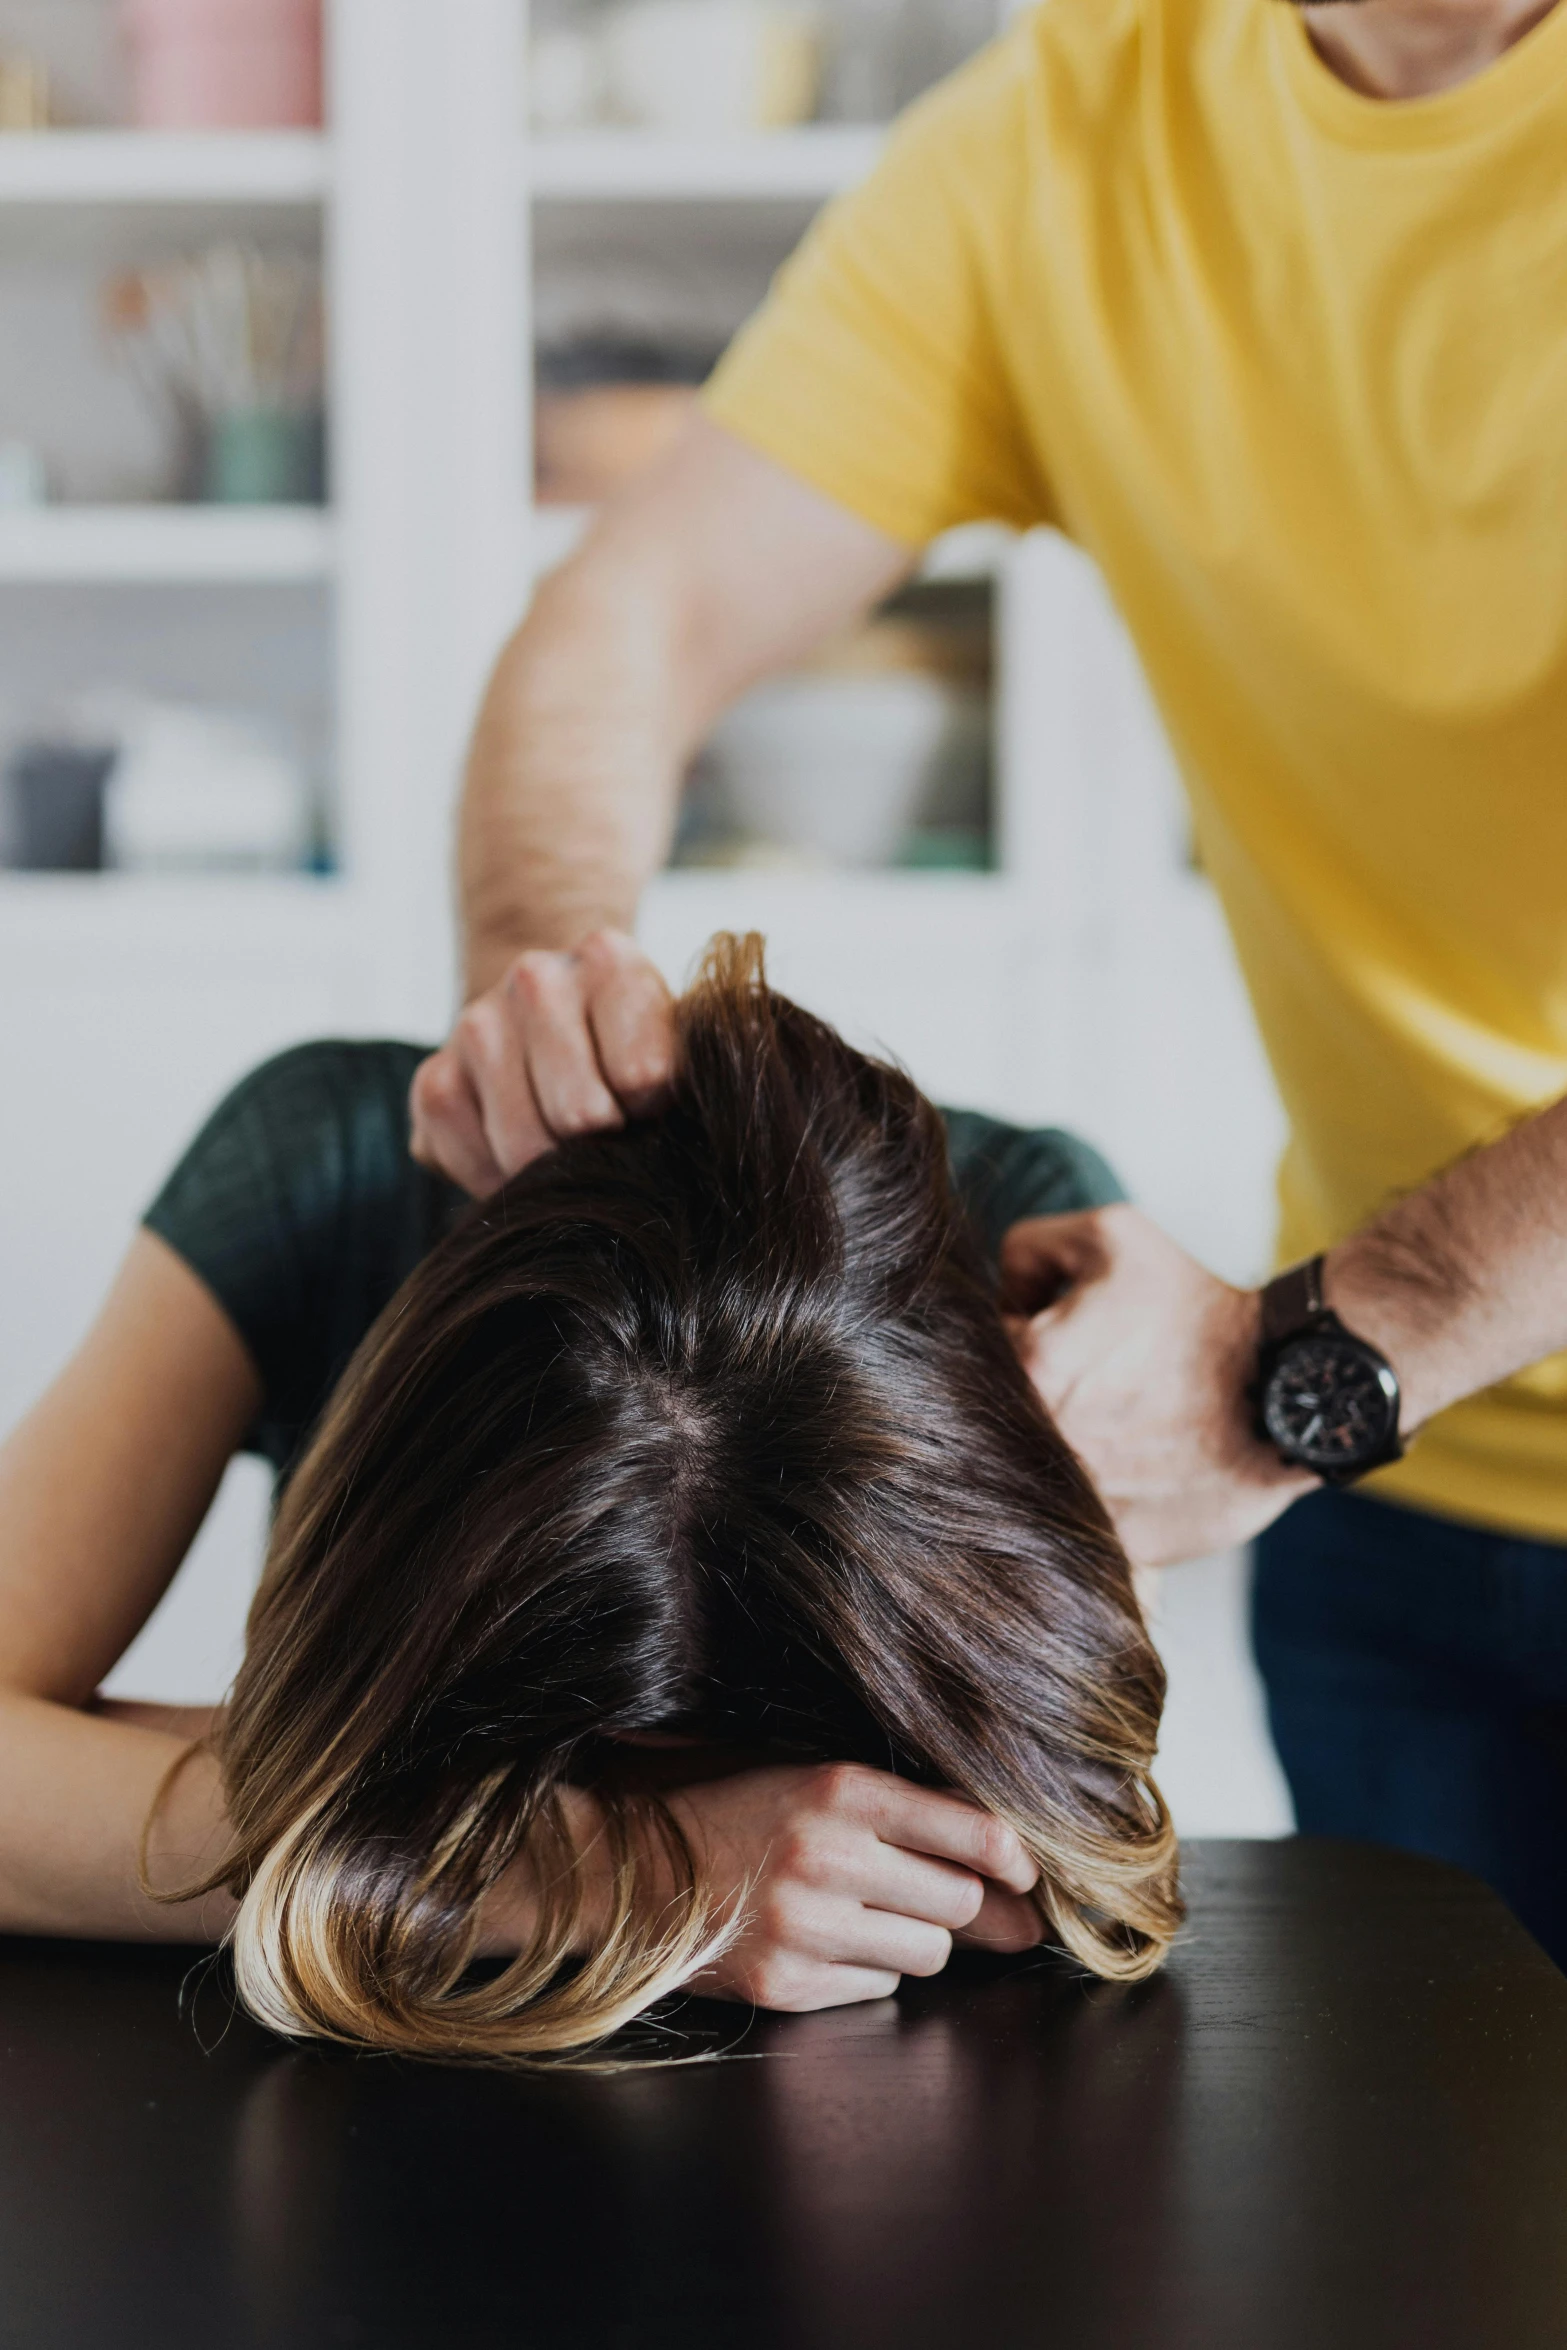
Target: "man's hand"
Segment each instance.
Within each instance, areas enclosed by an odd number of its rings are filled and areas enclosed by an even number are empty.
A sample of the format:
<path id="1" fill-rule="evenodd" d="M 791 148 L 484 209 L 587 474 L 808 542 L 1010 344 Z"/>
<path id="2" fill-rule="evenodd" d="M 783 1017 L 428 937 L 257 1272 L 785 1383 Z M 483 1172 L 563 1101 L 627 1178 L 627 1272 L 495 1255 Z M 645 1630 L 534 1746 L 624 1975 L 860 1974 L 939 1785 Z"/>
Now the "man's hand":
<path id="1" fill-rule="evenodd" d="M 1293 1498 L 1317 1485 L 1308 1472 L 1291 1470 L 1254 1434 L 1247 1390 L 1256 1379 L 1259 1297 L 1229 1286 L 1195 1262 L 1137 1208 L 1120 1206 L 1021 1222 L 1006 1235 L 1001 1254 L 1003 1301 L 1017 1314 L 1012 1327 L 1022 1360 L 1052 1416 L 1098 1486 L 1131 1558 L 1142 1565 L 1172 1564 L 1244 1542 L 1272 1521 Z"/>
<path id="2" fill-rule="evenodd" d="M 519 955 L 496 984 L 465 1007 L 447 1044 L 418 1067 L 410 1095 L 412 1155 L 478 1197 L 486 1197 L 534 1159 L 571 1136 L 618 1126 L 657 1107 L 672 1074 L 674 1048 L 673 999 L 659 972 L 630 937 L 603 929 L 569 952 L 534 949 Z"/>
<path id="3" fill-rule="evenodd" d="M 770 1766 L 707 1781 L 668 1798 L 724 1908 L 740 1905 L 745 1922 L 726 1952 L 688 1987 L 702 1994 L 795 2013 L 890 1996 L 904 1974 L 929 1977 L 944 1969 L 955 1941 L 1002 1952 L 1027 1949 L 1043 1939 L 1041 1919 L 1026 1897 L 1039 1875 L 1012 1829 L 965 1801 L 864 1765 Z"/>

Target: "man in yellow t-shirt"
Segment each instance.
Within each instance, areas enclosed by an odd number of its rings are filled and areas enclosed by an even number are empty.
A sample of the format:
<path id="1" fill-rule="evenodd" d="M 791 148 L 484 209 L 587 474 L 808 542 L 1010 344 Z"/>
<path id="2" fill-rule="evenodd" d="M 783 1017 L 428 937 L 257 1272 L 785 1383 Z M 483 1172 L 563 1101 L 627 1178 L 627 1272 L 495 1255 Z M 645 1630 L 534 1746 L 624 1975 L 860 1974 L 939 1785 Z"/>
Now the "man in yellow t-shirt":
<path id="1" fill-rule="evenodd" d="M 499 668 L 477 736 L 462 836 L 473 1001 L 414 1089 L 419 1149 L 481 1191 L 555 1136 L 653 1099 L 669 1062 L 664 992 L 622 932 L 665 845 L 686 757 L 726 701 L 885 594 L 936 532 L 977 517 L 1059 526 L 1099 562 L 1135 638 L 1187 780 L 1204 861 L 1222 897 L 1292 1125 L 1281 1177 L 1282 1260 L 1308 1266 L 1258 1299 L 1215 1282 L 1130 1208 L 1017 1229 L 1006 1267 L 1021 1300 L 1048 1301 L 1025 1340 L 1037 1385 L 1096 1474 L 1134 1554 L 1170 1560 L 1253 1535 L 1308 1493 L 1260 1545 L 1258 1644 L 1302 1823 L 1439 1851 L 1485 1871 L 1567 1958 L 1567 1363 L 1567 472 L 1567 9 L 1537 0 L 1049 0 L 905 118 L 870 183 L 827 213 L 722 366 L 674 457 L 605 512 L 581 555 L 547 586 Z M 1374 1499 L 1337 1489 L 1372 1469 Z"/>

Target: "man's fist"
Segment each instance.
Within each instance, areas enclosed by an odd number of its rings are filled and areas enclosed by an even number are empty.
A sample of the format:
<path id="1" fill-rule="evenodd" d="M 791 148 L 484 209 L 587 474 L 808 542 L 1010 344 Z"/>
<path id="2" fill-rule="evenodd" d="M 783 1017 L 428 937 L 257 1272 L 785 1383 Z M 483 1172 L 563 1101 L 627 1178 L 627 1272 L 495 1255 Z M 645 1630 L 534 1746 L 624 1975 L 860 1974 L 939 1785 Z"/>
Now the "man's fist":
<path id="1" fill-rule="evenodd" d="M 1001 1253 L 1003 1301 L 1021 1358 L 1048 1410 L 1100 1490 L 1130 1557 L 1141 1566 L 1179 1563 L 1248 1540 L 1316 1482 L 1308 1473 L 1288 1469 L 1254 1431 L 1248 1389 L 1256 1375 L 1260 1315 L 1257 1294 L 1234 1289 L 1201 1266 L 1138 1209 L 1120 1205 L 1019 1223 L 1005 1237 Z"/>
<path id="2" fill-rule="evenodd" d="M 412 1155 L 479 1198 L 487 1196 L 523 1167 L 568 1137 L 613 1127 L 656 1109 L 671 1078 L 674 1049 L 673 1001 L 661 975 L 630 937 L 608 930 L 595 933 L 570 952 L 534 948 L 518 956 L 497 984 L 465 1006 L 447 1043 L 419 1066 L 410 1092 Z"/>

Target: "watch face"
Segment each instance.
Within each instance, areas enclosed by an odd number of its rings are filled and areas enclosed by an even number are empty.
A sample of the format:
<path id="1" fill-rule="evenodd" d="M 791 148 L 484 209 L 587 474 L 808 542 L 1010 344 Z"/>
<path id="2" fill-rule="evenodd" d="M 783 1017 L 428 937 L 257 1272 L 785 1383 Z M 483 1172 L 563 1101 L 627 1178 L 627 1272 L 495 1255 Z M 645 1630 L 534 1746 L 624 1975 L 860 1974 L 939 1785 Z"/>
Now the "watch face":
<path id="1" fill-rule="evenodd" d="M 1399 1394 L 1392 1372 L 1353 1339 L 1328 1334 L 1295 1338 L 1285 1348 L 1267 1381 L 1262 1413 L 1270 1438 L 1290 1458 L 1320 1472 L 1349 1471 L 1379 1459 L 1396 1427 Z"/>

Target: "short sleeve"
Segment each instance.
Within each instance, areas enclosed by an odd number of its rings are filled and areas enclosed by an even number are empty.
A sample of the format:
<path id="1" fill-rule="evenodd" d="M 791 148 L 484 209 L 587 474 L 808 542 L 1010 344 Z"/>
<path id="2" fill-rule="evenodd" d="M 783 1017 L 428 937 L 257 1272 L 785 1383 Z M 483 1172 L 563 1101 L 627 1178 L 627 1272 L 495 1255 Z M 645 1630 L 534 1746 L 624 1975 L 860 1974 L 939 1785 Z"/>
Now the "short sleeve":
<path id="1" fill-rule="evenodd" d="M 143 1222 L 180 1255 L 211 1291 L 246 1344 L 261 1377 L 264 1404 L 248 1444 L 282 1468 L 302 1441 L 354 1349 L 402 1280 L 436 1239 L 450 1213 L 450 1189 L 412 1164 L 407 1151 L 407 1091 L 422 1048 L 405 1044 L 322 1042 L 288 1051 L 246 1077 L 215 1110 L 149 1208 Z"/>
<path id="2" fill-rule="evenodd" d="M 953 1180 L 990 1264 L 997 1262 L 1003 1238 L 1012 1225 L 1028 1217 L 1066 1213 L 1119 1203 L 1128 1197 L 1118 1177 L 1100 1153 L 1079 1137 L 1059 1129 L 1023 1130 L 973 1112 L 943 1111 Z"/>
<path id="3" fill-rule="evenodd" d="M 965 521 L 996 520 L 1022 527 L 1054 519 L 1052 501 L 1038 470 L 1015 403 L 998 325 L 1011 277 L 1026 186 L 1026 41 L 1012 34 L 985 52 L 906 115 L 869 181 L 828 208 L 777 280 L 768 300 L 732 345 L 703 396 L 710 417 L 888 535 L 915 547 Z"/>

